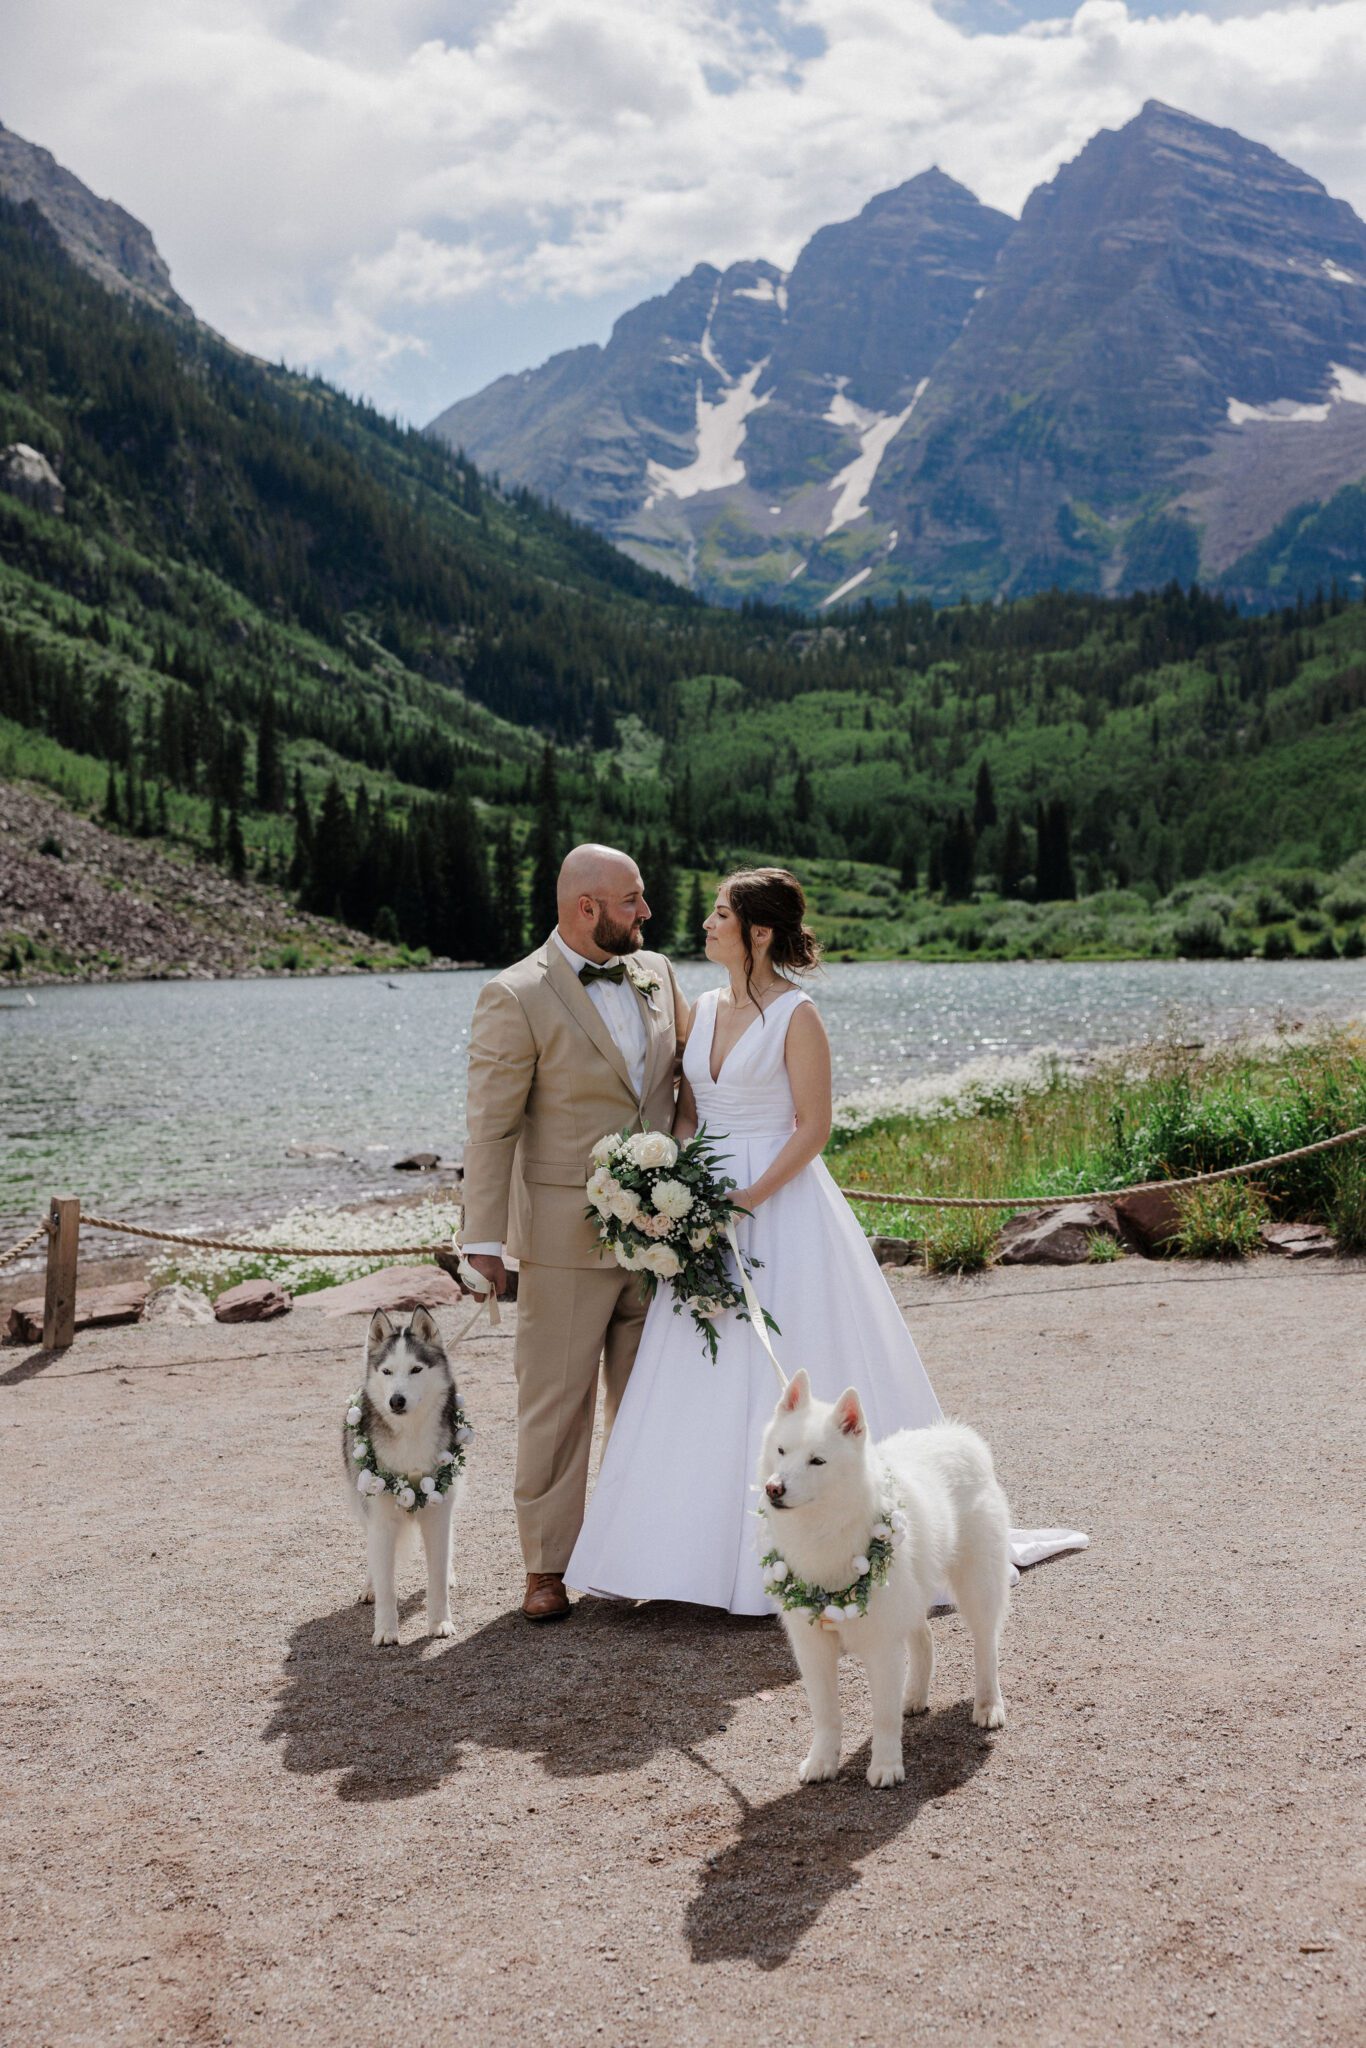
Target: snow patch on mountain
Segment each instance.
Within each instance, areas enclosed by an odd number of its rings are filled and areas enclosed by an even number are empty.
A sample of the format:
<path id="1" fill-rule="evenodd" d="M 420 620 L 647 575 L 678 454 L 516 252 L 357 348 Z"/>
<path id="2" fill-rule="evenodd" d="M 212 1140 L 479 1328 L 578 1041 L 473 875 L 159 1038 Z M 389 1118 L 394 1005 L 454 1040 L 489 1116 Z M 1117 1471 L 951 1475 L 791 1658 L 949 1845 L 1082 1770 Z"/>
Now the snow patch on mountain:
<path id="1" fill-rule="evenodd" d="M 834 604 L 864 582 L 872 573 L 871 566 L 866 566 L 856 572 L 820 602 L 819 609 L 825 609 Z"/>
<path id="2" fill-rule="evenodd" d="M 841 526 L 860 518 L 868 510 L 867 497 L 887 447 L 908 421 L 929 381 L 922 377 L 908 406 L 896 414 L 879 414 L 850 400 L 845 393 L 846 378 L 840 377 L 824 417 L 829 423 L 856 431 L 860 443 L 858 455 L 835 476 L 829 487 L 836 494 L 825 533 L 827 538 Z"/>
<path id="3" fill-rule="evenodd" d="M 775 281 L 766 277 L 760 277 L 754 285 L 734 288 L 731 296 L 765 303 L 774 302 L 785 308 L 785 280 Z"/>
<path id="4" fill-rule="evenodd" d="M 1326 421 L 1335 407 L 1342 404 L 1366 405 L 1366 374 L 1335 363 L 1329 363 L 1333 384 L 1328 400 L 1317 402 L 1301 402 L 1289 400 L 1276 400 L 1265 406 L 1258 407 L 1230 397 L 1227 402 L 1227 417 L 1230 424 L 1237 426 L 1255 423 L 1316 423 Z"/>
<path id="5" fill-rule="evenodd" d="M 693 462 L 681 469 L 671 469 L 652 459 L 647 465 L 648 492 L 644 509 L 649 510 L 661 495 L 683 500 L 706 492 L 734 487 L 745 482 L 745 467 L 740 453 L 749 415 L 767 403 L 772 393 L 757 396 L 755 388 L 769 361 L 766 356 L 710 404 L 705 400 L 700 379 L 696 391 L 696 452 Z"/>
<path id="6" fill-rule="evenodd" d="M 1341 267 L 1328 258 L 1323 258 L 1321 268 L 1332 281 L 1359 286 L 1366 286 L 1366 281 Z"/>
<path id="7" fill-rule="evenodd" d="M 730 380 L 726 371 L 716 355 L 712 339 L 712 327 L 720 296 L 721 287 L 719 281 L 714 290 L 705 325 L 699 344 L 699 351 L 703 359 L 712 370 L 727 384 Z"/>

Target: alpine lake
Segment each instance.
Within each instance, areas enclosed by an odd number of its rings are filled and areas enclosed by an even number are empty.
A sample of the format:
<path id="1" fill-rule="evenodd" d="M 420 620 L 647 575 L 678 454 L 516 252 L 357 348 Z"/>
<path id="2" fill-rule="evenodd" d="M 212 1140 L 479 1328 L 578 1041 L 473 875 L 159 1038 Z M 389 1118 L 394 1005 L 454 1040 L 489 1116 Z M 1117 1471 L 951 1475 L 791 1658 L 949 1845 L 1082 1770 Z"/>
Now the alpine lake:
<path id="1" fill-rule="evenodd" d="M 471 1016 L 486 970 L 329 978 L 56 986 L 0 993 L 0 1250 L 34 1225 L 51 1194 L 79 1194 L 85 1209 L 170 1228 L 238 1230 L 272 1221 L 293 1209 L 353 1203 L 451 1184 L 449 1176 L 395 1172 L 395 1162 L 416 1149 L 458 1162 L 464 1140 L 465 1064 Z M 810 985 L 832 1038 L 835 1097 L 1045 1047 L 1092 1052 L 1172 1032 L 1191 1043 L 1323 1018 L 1366 1017 L 1366 962 L 1247 962 L 924 964 L 898 962 L 831 964 Z M 716 981 L 716 970 L 702 960 L 679 965 L 680 984 L 691 998 Z M 82 1239 L 87 1253 L 107 1255 L 130 1241 Z"/>

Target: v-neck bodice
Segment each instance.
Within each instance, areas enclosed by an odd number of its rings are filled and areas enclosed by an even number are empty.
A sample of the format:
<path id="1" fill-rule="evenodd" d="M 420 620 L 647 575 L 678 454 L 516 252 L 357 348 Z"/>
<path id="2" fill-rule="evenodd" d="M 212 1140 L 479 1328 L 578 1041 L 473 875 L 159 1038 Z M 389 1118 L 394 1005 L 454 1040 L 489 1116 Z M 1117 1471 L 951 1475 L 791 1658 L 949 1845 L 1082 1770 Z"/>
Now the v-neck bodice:
<path id="1" fill-rule="evenodd" d="M 795 1110 L 785 1062 L 785 1042 L 791 1016 L 808 997 L 800 988 L 784 992 L 747 1026 L 727 1052 L 715 1081 L 710 1070 L 720 989 L 712 989 L 700 996 L 684 1056 L 684 1070 L 692 1088 L 700 1120 L 719 1132 L 787 1134 L 793 1128 Z"/>

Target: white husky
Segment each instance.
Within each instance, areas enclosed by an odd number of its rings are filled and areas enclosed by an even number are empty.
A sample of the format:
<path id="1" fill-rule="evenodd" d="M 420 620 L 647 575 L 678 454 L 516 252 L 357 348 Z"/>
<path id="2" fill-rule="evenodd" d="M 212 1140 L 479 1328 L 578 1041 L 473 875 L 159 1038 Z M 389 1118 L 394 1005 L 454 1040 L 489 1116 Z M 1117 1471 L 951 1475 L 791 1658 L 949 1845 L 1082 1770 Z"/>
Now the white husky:
<path id="1" fill-rule="evenodd" d="M 998 1645 L 1009 1589 L 1008 1508 L 986 1444 L 970 1427 L 950 1422 L 900 1432 L 872 1446 L 857 1391 L 849 1389 L 832 1405 L 812 1399 L 807 1374 L 801 1370 L 785 1389 L 765 1436 L 759 1469 L 768 1589 L 778 1601 L 813 1713 L 813 1741 L 797 1775 L 804 1784 L 831 1778 L 839 1768 L 842 1730 L 837 1669 L 842 1649 L 862 1659 L 867 1672 L 874 1718 L 869 1784 L 881 1788 L 903 1781 L 902 1716 L 927 1710 L 935 1654 L 927 1612 L 948 1587 L 973 1636 L 975 1662 L 973 1723 L 998 1729 L 1006 1718 L 998 1678 Z"/>
<path id="2" fill-rule="evenodd" d="M 383 1311 L 375 1311 L 367 1332 L 364 1383 L 342 1430 L 348 1497 L 367 1529 L 368 1571 L 362 1602 L 375 1602 L 374 1646 L 393 1645 L 399 1640 L 395 1568 L 398 1550 L 416 1523 L 427 1558 L 427 1632 L 444 1638 L 453 1634 L 449 1598 L 453 1512 L 468 1431 L 460 1406 L 453 1375 L 435 1320 L 421 1307 L 401 1332 Z"/>

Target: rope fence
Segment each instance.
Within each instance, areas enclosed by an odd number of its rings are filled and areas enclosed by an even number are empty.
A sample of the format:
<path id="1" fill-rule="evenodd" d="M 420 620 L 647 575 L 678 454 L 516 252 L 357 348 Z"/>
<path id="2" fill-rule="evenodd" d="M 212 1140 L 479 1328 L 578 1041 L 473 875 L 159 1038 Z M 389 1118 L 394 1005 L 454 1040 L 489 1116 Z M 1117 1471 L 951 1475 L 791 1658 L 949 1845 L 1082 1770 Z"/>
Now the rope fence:
<path id="1" fill-rule="evenodd" d="M 80 1227 L 198 1250 L 238 1252 L 261 1257 L 305 1257 L 311 1259 L 432 1259 L 454 1273 L 462 1262 L 458 1246 L 445 1244 L 326 1247 L 269 1244 L 165 1230 L 81 1211 L 78 1199 L 56 1198 L 37 1227 L 0 1254 L 0 1268 L 16 1260 L 46 1237 L 48 1241 L 47 1279 L 43 1342 L 48 1349 L 65 1348 L 73 1339 L 78 1236 Z M 1366 1124 L 1281 1153 L 1238 1165 L 1184 1176 L 1133 1183 L 1118 1188 L 1011 1197 L 956 1197 L 932 1194 L 841 1188 L 840 1193 L 851 1201 L 894 1207 L 967 1209 L 1042 1210 L 1073 1202 L 1107 1200 L 1160 1190 L 1172 1192 L 1252 1174 L 1366 1139 Z"/>

